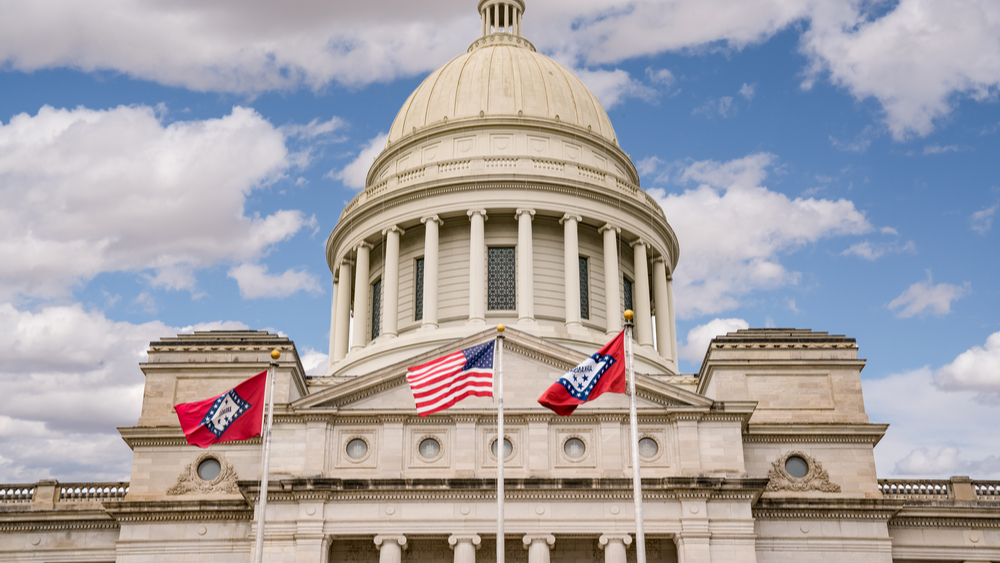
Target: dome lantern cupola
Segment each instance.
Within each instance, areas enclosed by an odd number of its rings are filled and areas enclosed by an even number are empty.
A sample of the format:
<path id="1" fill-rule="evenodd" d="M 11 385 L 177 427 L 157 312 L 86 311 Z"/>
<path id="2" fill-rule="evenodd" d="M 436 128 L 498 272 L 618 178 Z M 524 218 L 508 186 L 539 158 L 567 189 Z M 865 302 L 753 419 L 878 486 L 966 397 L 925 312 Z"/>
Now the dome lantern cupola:
<path id="1" fill-rule="evenodd" d="M 482 36 L 493 34 L 507 34 L 521 37 L 521 17 L 526 6 L 522 0 L 481 0 L 478 5 L 482 23 Z"/>

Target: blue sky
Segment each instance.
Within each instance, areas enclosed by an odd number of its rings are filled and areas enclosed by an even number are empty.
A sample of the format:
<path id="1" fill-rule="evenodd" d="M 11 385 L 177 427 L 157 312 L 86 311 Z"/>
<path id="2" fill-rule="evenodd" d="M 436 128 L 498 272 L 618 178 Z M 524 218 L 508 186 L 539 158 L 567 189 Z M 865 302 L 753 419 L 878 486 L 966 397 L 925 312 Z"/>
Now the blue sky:
<path id="1" fill-rule="evenodd" d="M 0 345 L 9 355 L 0 373 L 0 482 L 127 478 L 130 456 L 113 427 L 135 424 L 144 381 L 138 365 L 150 340 L 200 328 L 267 328 L 291 336 L 315 373 L 322 372 L 328 340 L 331 279 L 321 249 L 345 204 L 352 199 L 400 104 L 428 73 L 465 49 L 480 31 L 473 1 L 334 3 L 164 3 L 47 1 L 13 2 L 0 27 L 0 196 Z M 576 71 L 606 105 L 622 147 L 641 171 L 642 185 L 661 202 L 681 241 L 681 258 L 675 278 L 683 372 L 696 372 L 711 335 L 746 326 L 805 327 L 858 338 L 869 417 L 894 424 L 876 451 L 880 476 L 998 475 L 996 421 L 1000 411 L 1000 293 L 998 285 L 1000 190 L 1000 6 L 991 1 L 903 0 L 898 2 L 662 0 L 636 2 L 537 0 L 527 2 L 524 33 L 540 50 Z"/>

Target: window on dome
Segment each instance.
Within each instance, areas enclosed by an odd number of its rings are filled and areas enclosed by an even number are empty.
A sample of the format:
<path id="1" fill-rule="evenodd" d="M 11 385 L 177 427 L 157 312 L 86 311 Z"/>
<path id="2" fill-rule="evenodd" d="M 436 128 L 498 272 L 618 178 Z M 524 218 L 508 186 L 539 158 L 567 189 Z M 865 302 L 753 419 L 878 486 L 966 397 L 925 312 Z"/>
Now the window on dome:
<path id="1" fill-rule="evenodd" d="M 375 340 L 380 334 L 381 306 L 381 298 L 382 280 L 378 279 L 372 286 L 372 308 L 371 331 L 371 339 Z"/>
<path id="2" fill-rule="evenodd" d="M 589 259 L 580 255 L 579 260 L 580 292 L 580 314 L 582 319 L 589 319 Z"/>
<path id="3" fill-rule="evenodd" d="M 415 277 L 414 314 L 414 320 L 418 321 L 423 319 L 424 275 L 424 258 L 417 258 L 415 262 L 415 267 L 414 271 Z"/>
<path id="4" fill-rule="evenodd" d="M 624 310 L 634 310 L 633 301 L 633 282 L 628 278 L 623 276 L 623 292 Z"/>
<path id="5" fill-rule="evenodd" d="M 515 258 L 515 247 L 488 247 L 487 280 L 488 284 L 487 309 L 493 311 L 504 311 L 516 309 Z"/>

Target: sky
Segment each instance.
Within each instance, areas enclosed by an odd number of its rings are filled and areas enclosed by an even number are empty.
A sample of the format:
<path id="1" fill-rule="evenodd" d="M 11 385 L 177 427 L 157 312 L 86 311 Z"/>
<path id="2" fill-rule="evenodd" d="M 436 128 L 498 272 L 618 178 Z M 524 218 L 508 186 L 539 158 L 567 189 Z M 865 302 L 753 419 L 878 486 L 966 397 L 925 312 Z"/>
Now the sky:
<path id="1" fill-rule="evenodd" d="M 428 73 L 464 51 L 481 31 L 473 0 L 333 2 L 241 0 L 144 2 L 127 0 L 8 0 L 0 24 L 0 351 L 0 483 L 29 483 L 46 478 L 91 481 L 128 479 L 131 456 L 115 427 L 136 424 L 145 380 L 139 368 L 150 340 L 198 329 L 265 329 L 292 337 L 310 374 L 323 374 L 327 360 L 332 279 L 322 249 L 345 204 L 357 194 L 399 107 Z M 867 411 L 872 421 L 892 424 L 875 451 L 879 477 L 1000 476 L 1000 291 L 1000 4 L 993 0 L 527 0 L 523 33 L 542 52 L 577 73 L 605 105 L 622 146 L 678 235 L 681 253 L 674 279 L 682 373 L 696 373 L 712 336 L 745 327 L 797 327 L 845 335 L 858 341 Z"/>

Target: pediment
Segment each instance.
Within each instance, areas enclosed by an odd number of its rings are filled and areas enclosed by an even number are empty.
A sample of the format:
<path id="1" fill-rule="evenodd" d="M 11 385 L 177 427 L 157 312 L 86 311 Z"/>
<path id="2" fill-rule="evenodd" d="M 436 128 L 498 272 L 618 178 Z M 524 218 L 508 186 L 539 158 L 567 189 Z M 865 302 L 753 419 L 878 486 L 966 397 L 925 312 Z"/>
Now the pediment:
<path id="1" fill-rule="evenodd" d="M 407 367 L 420 364 L 430 360 L 492 339 L 496 333 L 492 328 L 458 342 L 453 343 L 307 396 L 292 403 L 293 409 L 324 408 L 335 408 L 342 412 L 396 411 L 415 414 L 416 410 L 411 392 L 405 378 Z M 505 335 L 504 356 L 504 396 L 505 410 L 551 412 L 537 404 L 537 398 L 553 383 L 567 371 L 586 358 L 585 354 L 514 329 L 508 329 Z M 714 403 L 711 399 L 654 379 L 640 375 L 637 379 L 638 407 L 650 409 L 674 406 L 709 407 Z M 627 395 L 606 394 L 578 408 L 576 412 L 620 412 L 628 409 Z M 486 397 L 470 397 L 453 406 L 448 412 L 481 412 L 496 409 L 494 399 Z"/>

